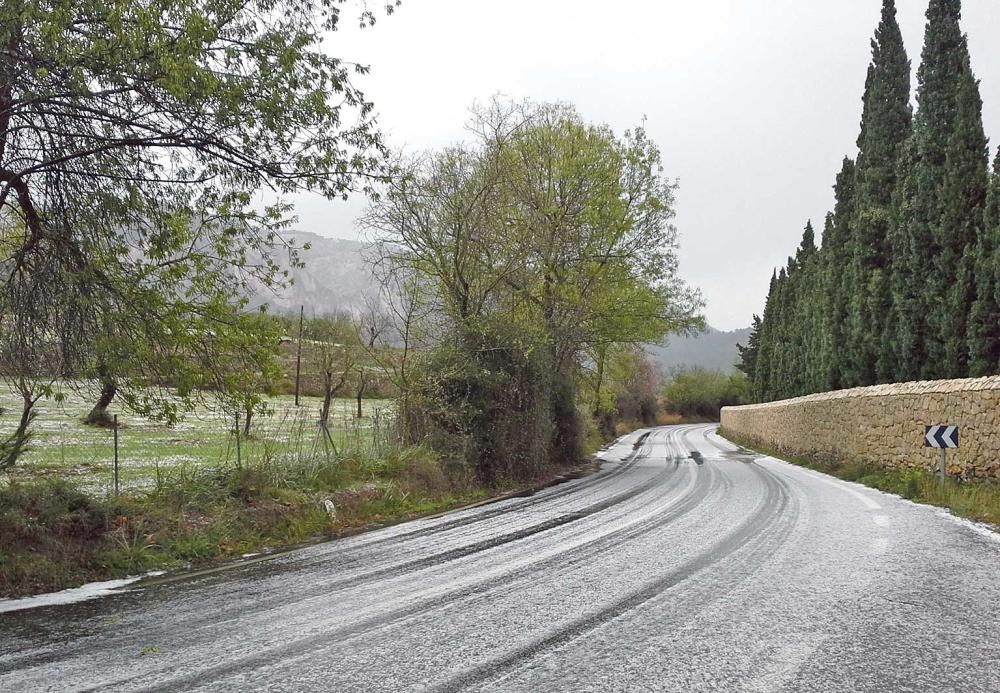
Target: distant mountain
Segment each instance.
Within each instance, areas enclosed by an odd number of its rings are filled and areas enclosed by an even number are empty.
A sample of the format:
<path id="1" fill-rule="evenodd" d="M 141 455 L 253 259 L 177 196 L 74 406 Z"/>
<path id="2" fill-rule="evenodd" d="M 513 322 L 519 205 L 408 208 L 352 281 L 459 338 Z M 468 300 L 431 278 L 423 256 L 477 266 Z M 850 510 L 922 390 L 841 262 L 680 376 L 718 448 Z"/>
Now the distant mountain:
<path id="1" fill-rule="evenodd" d="M 745 345 L 752 329 L 748 328 L 727 332 L 708 327 L 705 331 L 694 337 L 671 337 L 665 345 L 650 345 L 647 350 L 653 360 L 667 373 L 675 370 L 698 367 L 730 373 L 735 371 L 735 364 L 738 360 L 737 343 Z"/>
<path id="2" fill-rule="evenodd" d="M 363 242 L 323 237 L 309 232 L 293 231 L 284 235 L 299 246 L 309 243 L 310 249 L 299 254 L 306 267 L 291 269 L 291 275 L 294 281 L 292 286 L 277 294 L 265 289 L 259 290 L 252 300 L 252 305 L 268 304 L 274 312 L 286 312 L 297 311 L 303 305 L 308 315 L 319 315 L 331 312 L 350 312 L 360 310 L 365 306 L 365 296 L 376 296 L 379 288 L 362 254 L 366 246 Z M 288 268 L 285 262 L 283 268 Z"/>
<path id="3" fill-rule="evenodd" d="M 291 269 L 294 285 L 277 295 L 267 290 L 260 290 L 252 301 L 252 305 L 268 304 L 274 312 L 293 312 L 304 305 L 307 315 L 319 315 L 332 312 L 350 312 L 363 310 L 365 303 L 365 296 L 377 296 L 378 286 L 364 257 L 366 245 L 362 242 L 324 237 L 309 232 L 295 231 L 285 235 L 298 245 L 310 244 L 310 250 L 300 253 L 306 267 Z M 735 370 L 734 365 L 738 359 L 736 343 L 746 343 L 750 328 L 723 333 L 709 326 L 703 333 L 691 338 L 671 337 L 665 345 L 651 345 L 646 348 L 655 362 L 666 372 L 682 368 L 701 367 L 729 373 Z"/>

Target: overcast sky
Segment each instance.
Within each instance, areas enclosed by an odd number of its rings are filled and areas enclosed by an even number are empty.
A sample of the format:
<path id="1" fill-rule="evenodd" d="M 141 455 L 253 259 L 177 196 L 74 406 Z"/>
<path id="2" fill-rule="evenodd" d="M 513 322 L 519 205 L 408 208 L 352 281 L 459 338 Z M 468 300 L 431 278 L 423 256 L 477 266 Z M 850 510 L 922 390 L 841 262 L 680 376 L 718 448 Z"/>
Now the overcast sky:
<path id="1" fill-rule="evenodd" d="M 506 0 L 404 0 L 403 6 L 372 29 L 360 31 L 350 22 L 330 40 L 331 54 L 370 65 L 373 71 L 358 83 L 375 103 L 380 123 L 392 146 L 415 150 L 435 148 L 461 139 L 470 103 L 500 93 L 542 101 L 570 101 L 591 121 L 608 123 L 619 132 L 647 116 L 647 131 L 662 149 L 666 174 L 679 180 L 677 211 L 682 276 L 705 294 L 707 322 L 723 330 L 743 327 L 762 309 L 772 268 L 794 251 L 806 220 L 812 218 L 818 230 L 833 202 L 832 185 L 844 154 L 854 156 L 871 38 L 878 22 L 882 0 Z M 981 79 L 986 135 L 1000 139 L 1000 1 L 965 0 L 963 21 L 976 75 Z M 363 199 L 332 203 L 312 196 L 296 199 L 299 228 L 328 236 L 358 238 L 354 220 L 365 207 Z M 914 72 L 919 64 L 927 0 L 897 0 L 899 19 Z"/>

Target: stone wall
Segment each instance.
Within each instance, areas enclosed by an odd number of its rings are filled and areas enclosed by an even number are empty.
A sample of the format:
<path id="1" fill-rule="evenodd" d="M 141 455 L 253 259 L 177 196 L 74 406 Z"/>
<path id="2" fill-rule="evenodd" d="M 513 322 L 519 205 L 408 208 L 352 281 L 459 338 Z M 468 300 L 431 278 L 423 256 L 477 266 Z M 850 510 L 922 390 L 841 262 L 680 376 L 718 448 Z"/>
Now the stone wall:
<path id="1" fill-rule="evenodd" d="M 861 461 L 892 468 L 914 467 L 935 468 L 941 451 L 924 447 L 924 426 L 931 424 L 952 424 L 960 426 L 960 449 L 948 451 L 948 473 L 965 478 L 1000 478 L 1000 376 L 986 378 L 892 384 L 830 392 L 770 403 L 723 408 L 721 418 L 722 429 L 750 442 L 788 453 L 823 457 L 840 461 Z"/>

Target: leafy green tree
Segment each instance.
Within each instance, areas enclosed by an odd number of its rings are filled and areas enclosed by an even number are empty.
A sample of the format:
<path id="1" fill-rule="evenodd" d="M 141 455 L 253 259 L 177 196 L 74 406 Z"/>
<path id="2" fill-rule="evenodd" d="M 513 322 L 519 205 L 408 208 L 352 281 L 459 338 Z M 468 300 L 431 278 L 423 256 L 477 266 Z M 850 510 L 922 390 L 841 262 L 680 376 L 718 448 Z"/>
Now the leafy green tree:
<path id="1" fill-rule="evenodd" d="M 340 0 L 252 0 L 235 4 L 224 0 L 11 0 L 0 7 L 0 229 L 3 274 L 0 304 L 3 328 L 17 345 L 45 344 L 52 376 L 99 377 L 123 392 L 141 363 L 141 385 L 173 379 L 197 381 L 198 373 L 179 374 L 198 338 L 241 328 L 240 299 L 252 287 L 282 283 L 276 252 L 296 253 L 281 238 L 289 209 L 280 196 L 309 189 L 332 198 L 367 186 L 379 172 L 384 152 L 371 117 L 372 107 L 352 81 L 364 71 L 320 49 L 324 31 L 335 29 L 342 13 Z M 261 210 L 250 203 L 262 188 L 277 193 L 278 201 Z M 30 366 L 16 363 L 6 371 L 15 379 Z M 153 404 L 148 396 L 136 394 L 125 402 Z M 158 409 L 171 413 L 169 399 L 160 397 Z M 31 351 L 18 349 L 10 353 L 28 359 Z M 233 335 L 232 344 L 245 343 L 247 335 Z M 375 19 L 363 9 L 363 22 Z"/>
<path id="2" fill-rule="evenodd" d="M 668 409 L 686 417 L 718 420 L 722 407 L 743 404 L 749 401 L 750 385 L 745 375 L 741 373 L 726 374 L 704 369 L 691 369 L 679 373 L 664 387 L 663 394 Z"/>
<path id="3" fill-rule="evenodd" d="M 392 183 L 366 219 L 367 226 L 384 237 L 383 250 L 396 269 L 422 276 L 443 331 L 455 340 L 438 369 L 469 381 L 439 381 L 434 397 L 460 396 L 454 406 L 478 421 L 489 397 L 470 396 L 499 383 L 547 399 L 548 426 L 534 425 L 514 435 L 551 432 L 546 461 L 562 463 L 578 460 L 582 429 L 578 416 L 578 385 L 586 356 L 656 340 L 670 331 L 686 331 L 702 324 L 695 314 L 700 299 L 676 277 L 676 232 L 672 225 L 674 184 L 662 176 L 659 152 L 640 127 L 617 137 L 608 127 L 589 125 L 569 106 L 520 104 L 498 100 L 474 114 L 475 141 L 412 161 L 406 176 Z M 513 448 L 480 437 L 474 447 L 481 455 L 483 477 L 518 466 L 500 458 Z M 518 384 L 537 375 L 539 368 L 546 371 L 543 388 Z M 449 426 L 468 437 L 476 428 L 453 421 Z M 502 422 L 477 427 L 490 436 Z M 529 473 L 541 463 L 536 459 L 522 461 Z M 510 369 L 501 378 L 495 369 Z"/>

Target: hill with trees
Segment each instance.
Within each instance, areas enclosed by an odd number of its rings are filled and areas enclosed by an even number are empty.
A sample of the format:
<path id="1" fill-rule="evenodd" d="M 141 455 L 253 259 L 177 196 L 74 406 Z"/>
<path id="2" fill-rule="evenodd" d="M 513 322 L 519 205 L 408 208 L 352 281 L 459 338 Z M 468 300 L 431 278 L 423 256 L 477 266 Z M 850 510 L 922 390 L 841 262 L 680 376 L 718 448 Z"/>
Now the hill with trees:
<path id="1" fill-rule="evenodd" d="M 703 369 L 728 374 L 736 371 L 736 365 L 739 361 L 738 343 L 745 343 L 751 332 L 750 328 L 728 331 L 721 331 L 707 325 L 704 330 L 695 335 L 671 336 L 666 342 L 647 346 L 646 350 L 652 360 L 666 373 L 695 369 Z"/>

